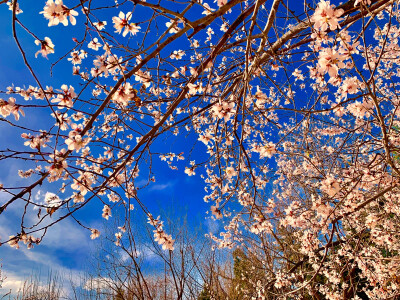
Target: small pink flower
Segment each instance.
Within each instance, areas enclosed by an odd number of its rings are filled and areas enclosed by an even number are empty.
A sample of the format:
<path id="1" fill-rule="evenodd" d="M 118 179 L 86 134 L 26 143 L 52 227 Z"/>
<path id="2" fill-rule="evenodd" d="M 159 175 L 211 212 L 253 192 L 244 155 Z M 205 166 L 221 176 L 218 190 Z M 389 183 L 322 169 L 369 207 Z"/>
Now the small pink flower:
<path id="1" fill-rule="evenodd" d="M 322 74 L 328 73 L 330 77 L 336 77 L 337 74 L 338 76 L 339 69 L 344 68 L 345 64 L 343 62 L 344 58 L 345 57 L 335 50 L 331 48 L 325 48 L 320 52 L 318 62 L 318 71 Z"/>
<path id="2" fill-rule="evenodd" d="M 114 24 L 114 28 L 116 29 L 115 33 L 121 33 L 122 30 L 124 30 L 122 34 L 124 37 L 129 33 L 133 34 L 134 35 L 142 28 L 134 23 L 129 23 L 130 19 L 131 19 L 132 15 L 131 13 L 127 13 L 126 15 L 122 12 L 120 12 L 118 16 L 119 17 L 113 17 L 112 19 Z"/>
<path id="3" fill-rule="evenodd" d="M 107 220 L 112 216 L 111 213 L 111 209 L 108 205 L 104 205 L 102 212 L 103 211 L 102 217 L 106 219 Z"/>
<path id="4" fill-rule="evenodd" d="M 315 11 L 312 17 L 311 16 L 311 21 L 314 22 L 314 29 L 322 31 L 327 31 L 328 26 L 330 30 L 334 30 L 341 27 L 338 22 L 342 19 L 338 18 L 344 13 L 343 9 L 335 10 L 333 5 L 331 5 L 329 1 L 320 1 Z"/>
<path id="5" fill-rule="evenodd" d="M 103 44 L 99 43 L 97 38 L 95 38 L 88 44 L 88 48 L 92 49 L 96 51 L 98 51 L 98 50 L 102 45 Z"/>
<path id="6" fill-rule="evenodd" d="M 328 194 L 331 197 L 335 196 L 340 190 L 340 186 L 338 181 L 334 178 L 331 176 L 327 176 L 327 177 L 321 184 L 321 190 Z"/>
<path id="7" fill-rule="evenodd" d="M 40 50 L 36 52 L 35 57 L 37 57 L 39 53 L 44 57 L 47 58 L 47 55 L 53 53 L 54 53 L 54 45 L 49 37 L 45 37 L 44 40 L 38 41 L 40 40 L 35 40 L 35 44 L 41 46 L 41 48 Z"/>
<path id="8" fill-rule="evenodd" d="M 91 239 L 95 239 L 99 237 L 100 235 L 100 231 L 96 229 L 91 229 L 91 233 L 90 237 Z"/>

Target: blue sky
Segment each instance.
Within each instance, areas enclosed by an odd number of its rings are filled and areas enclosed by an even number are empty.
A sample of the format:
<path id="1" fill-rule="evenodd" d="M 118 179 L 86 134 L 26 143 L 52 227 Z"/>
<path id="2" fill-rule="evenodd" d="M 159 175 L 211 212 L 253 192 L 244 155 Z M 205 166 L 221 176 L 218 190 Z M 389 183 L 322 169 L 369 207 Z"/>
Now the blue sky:
<path id="1" fill-rule="evenodd" d="M 42 244 L 29 250 L 23 245 L 17 250 L 6 245 L 0 247 L 0 262 L 3 266 L 3 275 L 7 277 L 0 292 L 0 296 L 11 289 L 15 291 L 22 282 L 32 274 L 39 273 L 45 278 L 48 271 L 52 270 L 63 276 L 77 278 L 85 272 L 91 269 L 91 260 L 97 251 L 98 241 L 90 241 L 90 232 L 82 228 L 70 218 L 50 228 Z M 187 215 L 192 225 L 200 224 L 209 229 L 215 226 L 212 221 L 205 219 L 208 205 L 203 202 L 204 191 L 202 179 L 198 176 L 188 177 L 183 171 L 186 162 L 179 164 L 179 171 L 171 171 L 165 162 L 154 160 L 154 169 L 158 170 L 156 182 L 138 194 L 140 198 L 154 215 Z M 34 39 L 17 26 L 19 39 L 30 63 L 44 86 L 50 85 L 57 89 L 63 84 L 77 85 L 78 81 L 71 75 L 72 65 L 64 59 L 53 69 L 53 77 L 49 71 L 51 64 L 73 47 L 72 37 L 80 38 L 80 23 L 83 19 L 81 11 L 77 19 L 78 25 L 65 27 L 61 25 L 49 28 L 45 19 L 39 13 L 43 8 L 45 1 L 39 1 L 33 5 L 20 0 L 20 6 L 24 13 L 18 16 L 27 27 L 42 38 L 49 35 L 55 45 L 56 53 L 48 56 L 48 60 L 40 56 L 35 60 L 34 55 L 38 48 L 34 43 Z M 7 86 L 21 87 L 36 84 L 23 62 L 22 57 L 12 37 L 11 24 L 11 13 L 6 5 L 0 5 L 0 40 L 2 47 L 0 47 L 0 90 L 5 91 Z M 23 203 L 11 206 L 0 217 L 0 238 L 4 240 L 15 233 L 19 225 Z M 112 217 L 108 222 L 100 219 L 102 204 L 95 201 L 77 213 L 77 217 L 84 220 L 85 225 L 101 229 L 115 222 Z M 16 175 L 19 169 L 27 169 L 29 164 L 19 161 L 0 161 L 0 182 L 7 186 L 22 184 L 23 180 Z M 0 148 L 24 149 L 23 140 L 20 135 L 23 131 L 11 127 L 0 121 Z M 48 129 L 49 111 L 25 109 L 26 117 L 22 117 L 18 124 L 22 126 L 29 126 L 39 129 Z M 194 141 L 194 137 L 172 137 L 167 140 L 161 140 L 158 146 L 169 147 L 177 153 L 184 151 L 186 157 Z M 33 195 L 39 201 L 47 191 L 56 192 L 56 187 L 46 181 Z M 5 194 L 0 192 L 0 205 L 8 199 Z M 112 26 L 112 14 L 103 18 Z M 200 162 L 202 157 L 195 153 L 195 158 Z M 23 102 L 23 98 L 17 97 L 17 102 Z M 205 150 L 205 146 L 200 143 L 200 149 Z M 143 222 L 143 218 L 138 216 L 139 222 Z M 4 94 L 0 96 L 7 99 L 8 95 Z"/>

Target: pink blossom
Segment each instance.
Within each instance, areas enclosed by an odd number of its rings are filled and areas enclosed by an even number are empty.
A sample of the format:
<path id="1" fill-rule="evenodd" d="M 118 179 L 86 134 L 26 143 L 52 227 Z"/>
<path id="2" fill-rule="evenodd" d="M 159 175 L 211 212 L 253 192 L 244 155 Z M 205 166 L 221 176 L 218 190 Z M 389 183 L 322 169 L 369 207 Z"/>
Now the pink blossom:
<path id="1" fill-rule="evenodd" d="M 97 38 L 95 38 L 88 44 L 88 48 L 92 49 L 96 51 L 98 51 L 98 50 L 102 45 L 103 44 L 99 43 Z"/>
<path id="2" fill-rule="evenodd" d="M 74 150 L 78 151 L 89 143 L 90 139 L 91 138 L 83 138 L 80 134 L 80 128 L 76 128 L 75 130 L 70 131 L 68 137 L 65 142 L 68 146 L 68 150 L 72 151 Z"/>
<path id="3" fill-rule="evenodd" d="M 335 196 L 340 190 L 340 186 L 338 181 L 334 178 L 331 176 L 327 176 L 327 178 L 323 181 L 321 183 L 321 190 L 328 194 L 331 197 Z"/>
<path id="4" fill-rule="evenodd" d="M 103 211 L 102 217 L 106 219 L 107 220 L 112 216 L 111 213 L 111 209 L 108 205 L 104 205 L 102 212 Z"/>
<path id="5" fill-rule="evenodd" d="M 44 57 L 47 58 L 47 55 L 53 53 L 54 53 L 54 45 L 49 37 L 45 37 L 44 40 L 40 41 L 39 40 L 35 40 L 35 44 L 41 46 L 41 48 L 40 50 L 36 52 L 35 57 L 37 57 L 39 53 Z"/>
<path id="6" fill-rule="evenodd" d="M 101 21 L 97 22 L 94 22 L 93 25 L 96 26 L 96 27 L 99 31 L 104 29 L 107 24 L 107 22 L 105 21 Z"/>
<path id="7" fill-rule="evenodd" d="M 338 52 L 332 48 L 326 48 L 319 52 L 318 67 L 318 71 L 323 74 L 328 73 L 331 78 L 335 77 L 338 73 L 340 69 L 345 67 L 344 63 L 343 62 L 344 57 Z"/>
<path id="8" fill-rule="evenodd" d="M 68 16 L 72 25 L 76 25 L 76 21 L 75 16 L 79 15 L 78 14 L 77 12 L 71 9 L 69 9 L 63 4 L 62 0 L 55 0 L 55 2 L 52 0 L 48 0 L 42 12 L 39 12 L 44 15 L 45 18 L 49 20 L 48 26 L 53 26 L 57 25 L 61 23 L 65 26 L 69 25 L 68 24 Z"/>
<path id="9" fill-rule="evenodd" d="M 95 239 L 99 237 L 100 235 L 100 231 L 96 229 L 91 229 L 91 233 L 90 237 L 91 239 Z"/>
<path id="10" fill-rule="evenodd" d="M 341 27 L 338 22 L 342 19 L 338 18 L 344 13 L 343 9 L 335 10 L 335 6 L 331 5 L 329 1 L 325 1 L 321 0 L 319 3 L 312 17 L 311 16 L 311 21 L 314 22 L 314 29 L 322 31 L 327 31 L 328 26 L 330 30 L 334 30 Z"/>
<path id="11" fill-rule="evenodd" d="M 132 16 L 132 13 L 127 13 L 126 15 L 121 11 L 118 16 L 119 17 L 113 17 L 112 19 L 114 24 L 114 28 L 116 29 L 115 33 L 121 33 L 122 30 L 124 30 L 122 34 L 124 37 L 129 33 L 133 34 L 134 35 L 142 28 L 134 23 L 129 23 L 130 20 Z"/>
<path id="12" fill-rule="evenodd" d="M 360 3 L 365 6 L 370 5 L 371 5 L 371 0 L 355 0 L 354 4 L 354 8 L 355 7 Z"/>

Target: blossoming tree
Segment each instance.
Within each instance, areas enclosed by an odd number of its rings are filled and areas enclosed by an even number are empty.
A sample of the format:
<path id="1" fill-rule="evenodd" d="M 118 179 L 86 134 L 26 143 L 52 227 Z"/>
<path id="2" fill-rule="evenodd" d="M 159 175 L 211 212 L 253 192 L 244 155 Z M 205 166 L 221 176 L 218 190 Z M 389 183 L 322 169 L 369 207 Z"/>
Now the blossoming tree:
<path id="1" fill-rule="evenodd" d="M 400 12 L 396 0 L 351 0 L 344 3 L 267 0 L 169 1 L 126 0 L 113 3 L 92 0 L 48 1 L 42 5 L 38 21 L 47 22 L 50 27 L 70 26 L 83 31 L 79 40 L 71 32 L 75 45 L 65 56 L 51 38 L 31 30 L 24 23 L 24 16 L 29 14 L 29 3 L 15 1 L 0 1 L 10 11 L 13 35 L 27 67 L 36 81 L 36 85 L 21 87 L 8 86 L 0 99 L 1 131 L 10 126 L 20 130 L 25 150 L 14 150 L 2 140 L 0 161 L 24 160 L 33 166 L 18 172 L 27 181 L 24 186 L 1 186 L 1 192 L 8 197 L 0 203 L 1 218 L 10 207 L 22 204 L 20 231 L 0 241 L 18 249 L 23 242 L 29 247 L 40 242 L 53 224 L 72 217 L 89 203 L 95 201 L 104 203 L 102 217 L 108 219 L 115 211 L 125 214 L 127 223 L 133 205 L 138 206 L 148 217 L 155 239 L 163 249 L 173 251 L 175 238 L 166 232 L 161 218 L 154 217 L 140 199 L 140 190 L 156 179 L 157 172 L 148 161 L 161 159 L 171 169 L 204 179 L 206 201 L 214 218 L 226 226 L 218 235 L 209 234 L 218 247 L 247 249 L 261 261 L 264 278 L 255 282 L 249 299 L 308 295 L 320 300 L 367 296 L 372 299 L 384 299 L 397 296 L 400 286 L 400 196 L 399 189 L 400 103 L 398 81 L 400 74 Z M 31 63 L 34 59 L 18 40 L 22 31 L 32 37 L 36 60 L 59 55 L 59 60 L 71 63 L 72 73 L 82 82 L 75 86 L 67 82 L 58 87 L 41 81 Z M 198 139 L 193 151 L 206 152 L 208 158 L 200 162 L 187 160 L 178 145 L 175 153 L 165 152 L 157 141 L 161 138 L 188 134 Z M 36 112 L 47 113 L 53 120 L 36 129 L 18 125 L 21 120 Z M 58 186 L 58 194 L 47 193 L 45 203 L 38 203 L 31 195 L 46 181 Z M 40 208 L 35 220 L 27 225 L 26 214 L 33 207 Z M 138 184 L 139 172 L 149 176 L 146 184 Z M 88 228 L 93 239 L 101 234 L 98 229 Z M 124 239 L 122 230 L 116 234 L 116 245 Z M 184 169 L 176 167 L 181 159 L 185 165 Z M 79 223 L 85 228 L 85 219 L 78 219 Z"/>

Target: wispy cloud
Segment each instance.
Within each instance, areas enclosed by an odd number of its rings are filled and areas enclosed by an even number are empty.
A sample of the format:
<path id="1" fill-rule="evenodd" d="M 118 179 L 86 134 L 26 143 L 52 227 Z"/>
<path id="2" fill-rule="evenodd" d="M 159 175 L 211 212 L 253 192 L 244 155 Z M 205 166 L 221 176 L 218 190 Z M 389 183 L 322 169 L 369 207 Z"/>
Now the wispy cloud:
<path id="1" fill-rule="evenodd" d="M 173 182 L 168 182 L 164 184 L 155 184 L 150 186 L 148 190 L 149 191 L 160 191 L 171 188 L 176 184 Z"/>
<path id="2" fill-rule="evenodd" d="M 78 286 L 85 272 L 84 265 L 75 263 L 74 269 L 69 266 L 79 257 L 79 253 L 87 255 L 90 251 L 90 241 L 88 233 L 78 225 L 69 220 L 65 220 L 65 222 L 58 223 L 51 229 L 45 237 L 42 244 L 34 247 L 33 249 L 28 249 L 21 242 L 20 249 L 15 249 L 5 245 L 1 246 L 0 262 L 3 266 L 2 273 L 7 277 L 3 283 L 3 287 L 0 291 L 0 295 L 4 294 L 12 289 L 12 294 L 16 294 L 23 284 L 27 280 L 34 274 L 47 274 L 50 272 L 57 275 L 61 281 Z M 9 230 L 3 221 L 0 225 L 0 232 L 3 241 L 8 238 Z M 69 289 L 64 288 L 66 294 L 70 292 Z M 40 280 L 45 280 L 48 278 L 40 278 Z"/>
<path id="3" fill-rule="evenodd" d="M 11 272 L 7 272 L 5 279 L 0 290 L 0 295 L 5 295 L 3 294 L 10 292 L 8 291 L 15 292 L 16 292 L 22 287 L 25 280 L 25 278 L 21 276 L 19 276 Z"/>
<path id="4" fill-rule="evenodd" d="M 205 219 L 205 221 L 206 231 L 210 233 L 214 234 L 218 231 L 219 227 L 219 222 L 210 217 L 209 217 Z"/>

